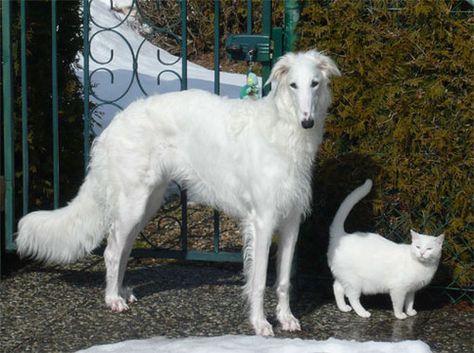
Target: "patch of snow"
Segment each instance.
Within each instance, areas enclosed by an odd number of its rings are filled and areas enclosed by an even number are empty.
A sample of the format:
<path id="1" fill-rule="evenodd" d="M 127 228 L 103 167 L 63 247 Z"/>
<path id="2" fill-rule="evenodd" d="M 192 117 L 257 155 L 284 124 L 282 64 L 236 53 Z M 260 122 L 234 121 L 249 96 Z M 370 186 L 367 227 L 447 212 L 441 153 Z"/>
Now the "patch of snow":
<path id="1" fill-rule="evenodd" d="M 430 347 L 421 341 L 381 342 L 366 342 L 348 341 L 331 338 L 325 341 L 305 340 L 297 338 L 266 338 L 258 336 L 240 336 L 229 335 L 213 337 L 193 337 L 174 339 L 163 337 L 158 337 L 141 340 L 133 340 L 107 345 L 95 346 L 77 353 L 101 353 L 105 352 L 114 353 L 186 353 L 190 352 L 197 353 L 309 353 L 425 353 L 431 353 Z"/>

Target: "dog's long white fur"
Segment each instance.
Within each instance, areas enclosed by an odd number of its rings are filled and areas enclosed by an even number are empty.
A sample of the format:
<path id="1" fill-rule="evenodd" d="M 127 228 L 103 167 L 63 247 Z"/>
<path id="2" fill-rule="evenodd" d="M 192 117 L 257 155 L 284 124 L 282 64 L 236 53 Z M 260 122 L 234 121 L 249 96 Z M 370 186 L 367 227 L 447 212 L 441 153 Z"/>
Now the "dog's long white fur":
<path id="1" fill-rule="evenodd" d="M 267 97 L 256 101 L 231 100 L 197 90 L 158 95 L 137 101 L 121 112 L 94 142 L 88 174 L 76 197 L 65 207 L 52 211 L 39 211 L 28 214 L 19 221 L 17 245 L 20 254 L 55 263 L 71 262 L 91 252 L 106 235 L 108 243 L 104 254 L 107 272 L 106 302 L 115 312 L 128 309 L 127 301 L 135 301 L 133 294 L 122 286 L 127 261 L 136 235 L 161 206 L 164 192 L 170 180 L 181 182 L 193 199 L 217 208 L 241 220 L 245 246 L 244 253 L 245 293 L 249 303 L 250 320 L 257 334 L 272 335 L 273 331 L 264 314 L 263 303 L 269 249 L 273 232 L 279 232 L 278 276 L 276 285 L 278 298 L 277 317 L 284 330 L 300 330 L 299 321 L 292 315 L 289 305 L 290 268 L 301 219 L 309 210 L 311 198 L 311 178 L 313 163 L 323 136 L 323 125 L 331 99 L 328 85 L 330 76 L 340 73 L 330 58 L 314 50 L 303 53 L 291 53 L 281 57 L 271 72 L 272 93 Z"/>

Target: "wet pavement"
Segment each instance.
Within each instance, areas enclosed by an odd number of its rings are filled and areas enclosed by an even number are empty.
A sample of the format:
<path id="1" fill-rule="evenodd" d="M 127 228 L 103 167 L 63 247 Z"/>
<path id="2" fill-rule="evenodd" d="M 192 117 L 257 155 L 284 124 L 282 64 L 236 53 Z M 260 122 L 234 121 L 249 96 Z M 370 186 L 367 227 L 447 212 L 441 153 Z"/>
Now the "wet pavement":
<path id="1" fill-rule="evenodd" d="M 126 276 L 126 283 L 133 288 L 138 300 L 127 313 L 111 313 L 104 305 L 104 270 L 102 258 L 91 255 L 85 260 L 70 266 L 43 267 L 35 264 L 28 265 L 2 279 L 0 286 L 0 351 L 5 353 L 22 352 L 72 352 L 95 345 L 155 336 L 179 337 L 184 336 L 209 336 L 229 334 L 254 334 L 246 319 L 244 303 L 241 296 L 243 281 L 240 265 L 220 265 L 188 263 L 165 263 L 145 264 L 139 260 L 131 260 Z M 416 296 L 415 305 L 419 315 L 403 320 L 394 318 L 388 296 L 377 296 L 363 300 L 364 305 L 373 315 L 368 319 L 359 318 L 355 313 L 342 313 L 337 310 L 330 289 L 330 282 L 318 280 L 309 276 L 298 276 L 295 286 L 292 308 L 295 315 L 301 320 L 302 332 L 291 334 L 280 330 L 273 314 L 276 306 L 276 298 L 271 287 L 274 277 L 270 273 L 266 298 L 266 310 L 278 336 L 324 340 L 330 337 L 349 340 L 374 341 L 422 340 L 429 345 L 434 353 L 474 353 L 474 313 L 471 306 L 455 306 L 446 303 L 439 293 L 432 291 L 422 291 Z"/>

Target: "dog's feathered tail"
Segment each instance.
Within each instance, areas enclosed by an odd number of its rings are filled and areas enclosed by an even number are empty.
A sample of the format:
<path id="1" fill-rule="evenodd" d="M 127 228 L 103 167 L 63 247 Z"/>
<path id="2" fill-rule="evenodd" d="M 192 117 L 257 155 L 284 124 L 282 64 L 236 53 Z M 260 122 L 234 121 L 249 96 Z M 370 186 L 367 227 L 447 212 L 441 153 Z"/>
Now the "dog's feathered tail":
<path id="1" fill-rule="evenodd" d="M 23 257 L 29 256 L 50 263 L 67 263 L 72 262 L 86 255 L 99 245 L 105 234 L 106 226 L 105 206 L 101 208 L 97 193 L 101 190 L 94 190 L 93 181 L 87 177 L 76 197 L 65 207 L 50 211 L 36 211 L 25 216 L 19 221 L 18 234 L 16 241 L 18 254 Z"/>
<path id="2" fill-rule="evenodd" d="M 369 193 L 372 187 L 372 179 L 367 179 L 364 184 L 360 186 L 351 192 L 344 200 L 340 206 L 338 210 L 330 227 L 330 237 L 333 238 L 346 234 L 344 227 L 345 221 L 353 207 L 363 198 Z"/>

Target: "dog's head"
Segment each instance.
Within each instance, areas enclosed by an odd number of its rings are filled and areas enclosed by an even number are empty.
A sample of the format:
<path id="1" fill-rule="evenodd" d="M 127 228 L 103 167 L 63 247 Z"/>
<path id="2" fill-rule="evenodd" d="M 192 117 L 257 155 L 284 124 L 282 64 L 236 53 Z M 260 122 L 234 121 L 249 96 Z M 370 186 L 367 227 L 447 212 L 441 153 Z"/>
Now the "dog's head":
<path id="1" fill-rule="evenodd" d="M 281 97 L 281 99 L 286 100 L 285 104 L 291 104 L 293 109 L 294 115 L 303 128 L 308 129 L 313 127 L 316 116 L 316 108 L 321 98 L 329 101 L 329 94 L 327 85 L 331 76 L 340 76 L 340 72 L 334 62 L 328 57 L 314 50 L 300 53 L 289 53 L 281 57 L 272 69 L 270 76 L 266 84 L 272 83 L 275 97 Z"/>

